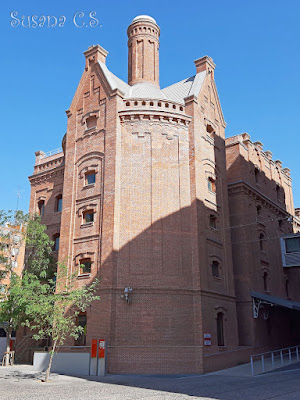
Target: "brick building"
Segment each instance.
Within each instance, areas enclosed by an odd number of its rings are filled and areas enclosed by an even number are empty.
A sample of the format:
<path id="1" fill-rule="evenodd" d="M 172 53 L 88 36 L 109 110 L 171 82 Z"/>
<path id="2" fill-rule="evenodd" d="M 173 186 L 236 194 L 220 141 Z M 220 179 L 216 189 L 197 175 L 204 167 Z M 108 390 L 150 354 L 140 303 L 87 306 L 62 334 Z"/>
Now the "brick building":
<path id="1" fill-rule="evenodd" d="M 195 75 L 163 89 L 159 87 L 159 28 L 154 19 L 146 15 L 134 18 L 128 29 L 128 84 L 119 79 L 106 66 L 107 51 L 100 46 L 91 46 L 85 53 L 85 69 L 67 114 L 68 124 L 61 151 L 48 154 L 37 152 L 33 174 L 30 178 L 31 188 L 30 212 L 40 212 L 49 234 L 56 241 L 59 260 L 67 262 L 70 273 L 78 273 L 78 285 L 86 285 L 99 277 L 101 301 L 94 303 L 80 321 L 87 326 L 86 337 L 81 338 L 81 344 L 90 345 L 92 338 L 106 338 L 108 345 L 108 373 L 191 373 L 220 368 L 246 359 L 254 347 L 269 345 L 263 340 L 258 343 L 245 324 L 251 325 L 253 317 L 249 308 L 243 310 L 244 293 L 251 305 L 250 290 L 259 290 L 252 281 L 245 287 L 239 271 L 243 248 L 235 248 L 233 261 L 231 239 L 236 243 L 235 231 L 231 234 L 230 224 L 244 224 L 244 204 L 239 203 L 240 193 L 255 178 L 247 165 L 258 163 L 254 145 L 245 135 L 225 140 L 225 123 L 214 79 L 215 65 L 210 57 L 205 56 L 195 61 Z M 274 192 L 280 196 L 287 194 L 278 207 L 278 215 L 283 218 L 294 213 L 289 173 L 270 160 L 279 188 Z M 253 266 L 244 262 L 245 276 Z M 252 201 L 256 224 L 257 201 Z M 280 281 L 276 294 L 284 296 Z M 249 177 L 249 183 L 238 183 L 245 176 Z M 281 230 L 290 229 L 285 219 Z M 269 271 L 273 262 L 271 257 L 267 262 Z M 278 279 L 270 273 L 267 279 Z M 269 154 L 261 152 L 268 161 Z M 235 168 L 236 162 L 240 162 L 241 167 Z M 267 180 L 265 192 L 269 190 Z M 227 184 L 229 178 L 229 198 Z M 243 175 L 242 166 L 247 173 Z"/>
<path id="2" fill-rule="evenodd" d="M 263 146 L 261 142 L 252 142 L 248 133 L 226 138 L 227 171 L 232 248 L 239 334 L 239 344 L 257 347 L 267 345 L 277 347 L 294 342 L 300 339 L 299 313 L 287 308 L 292 305 L 288 301 L 300 302 L 300 297 L 298 289 L 300 282 L 299 268 L 283 268 L 279 237 L 287 233 L 300 231 L 300 221 L 295 212 L 293 200 L 290 172 L 289 168 L 282 168 L 281 160 L 273 160 L 271 151 L 263 151 Z M 285 307 L 278 307 L 278 302 L 283 299 L 288 300 Z M 257 308 L 253 317 L 253 305 Z M 267 304 L 259 305 L 260 300 Z"/>

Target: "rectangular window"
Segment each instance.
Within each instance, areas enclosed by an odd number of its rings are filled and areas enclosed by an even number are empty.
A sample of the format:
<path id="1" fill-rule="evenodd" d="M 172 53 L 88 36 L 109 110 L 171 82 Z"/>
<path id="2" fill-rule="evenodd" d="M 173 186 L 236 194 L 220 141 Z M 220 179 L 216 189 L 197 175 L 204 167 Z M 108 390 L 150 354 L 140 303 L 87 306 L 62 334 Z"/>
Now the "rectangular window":
<path id="1" fill-rule="evenodd" d="M 214 179 L 210 177 L 209 179 L 208 177 L 208 187 L 209 191 L 214 192 L 215 194 L 216 190 L 215 181 Z"/>
<path id="2" fill-rule="evenodd" d="M 55 211 L 60 212 L 62 211 L 62 195 L 58 195 L 56 198 L 56 204 Z"/>
<path id="3" fill-rule="evenodd" d="M 54 238 L 54 251 L 58 251 L 59 249 L 60 235 L 56 235 Z"/>
<path id="4" fill-rule="evenodd" d="M 298 238 L 291 238 L 285 239 L 286 249 L 286 253 L 289 253 L 300 252 L 300 237 L 296 237 Z"/>
<path id="5" fill-rule="evenodd" d="M 82 331 L 79 335 L 79 336 L 75 341 L 75 345 L 80 346 L 85 346 L 86 344 L 86 336 L 87 322 L 87 318 L 86 314 L 80 314 L 77 319 L 77 326 L 78 326 L 82 327 Z"/>
<path id="6" fill-rule="evenodd" d="M 44 200 L 40 200 L 38 203 L 39 216 L 40 215 L 42 217 L 44 216 L 45 206 L 45 202 Z"/>
<path id="7" fill-rule="evenodd" d="M 212 273 L 213 277 L 219 278 L 219 263 L 217 261 L 213 261 L 212 264 Z"/>
<path id="8" fill-rule="evenodd" d="M 87 173 L 85 176 L 85 185 L 87 185 L 94 184 L 95 182 L 95 172 L 89 172 L 91 173 Z"/>
<path id="9" fill-rule="evenodd" d="M 223 315 L 222 313 L 218 313 L 217 316 L 217 338 L 218 346 L 223 346 L 225 345 L 224 338 L 224 332 L 223 319 Z"/>
<path id="10" fill-rule="evenodd" d="M 81 276 L 83 274 L 90 274 L 91 272 L 91 260 L 89 259 L 85 259 L 80 261 L 80 272 Z"/>

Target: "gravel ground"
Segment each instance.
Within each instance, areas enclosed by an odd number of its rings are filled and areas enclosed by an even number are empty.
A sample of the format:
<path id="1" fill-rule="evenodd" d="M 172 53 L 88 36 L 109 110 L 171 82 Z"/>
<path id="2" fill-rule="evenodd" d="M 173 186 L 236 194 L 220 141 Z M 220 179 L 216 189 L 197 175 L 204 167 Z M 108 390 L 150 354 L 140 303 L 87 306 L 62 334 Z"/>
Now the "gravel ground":
<path id="1" fill-rule="evenodd" d="M 0 400 L 51 400 L 55 399 L 66 400 L 75 400 L 79 399 L 90 400 L 98 399 L 105 400 L 127 400 L 131 399 L 142 400 L 198 399 L 207 400 L 265 400 L 269 399 L 276 400 L 300 400 L 300 368 L 257 376 L 253 378 L 249 377 L 216 374 L 196 375 L 164 376 L 109 375 L 104 378 L 80 377 L 73 377 L 55 374 L 51 375 L 49 384 L 41 381 L 44 374 L 33 370 L 33 366 L 21 365 L 11 367 L 0 367 Z"/>

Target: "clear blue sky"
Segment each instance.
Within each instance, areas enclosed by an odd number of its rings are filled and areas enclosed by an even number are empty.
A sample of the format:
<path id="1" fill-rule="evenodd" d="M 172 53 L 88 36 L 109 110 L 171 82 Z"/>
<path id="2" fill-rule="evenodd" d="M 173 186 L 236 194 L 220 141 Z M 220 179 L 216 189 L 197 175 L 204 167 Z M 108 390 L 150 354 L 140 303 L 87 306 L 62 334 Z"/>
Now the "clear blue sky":
<path id="1" fill-rule="evenodd" d="M 127 76 L 127 42 L 126 29 L 135 15 L 146 14 L 153 16 L 161 28 L 160 47 L 160 80 L 163 87 L 195 74 L 194 60 L 204 55 L 212 56 L 216 64 L 215 77 L 227 126 L 227 136 L 248 131 L 253 141 L 260 140 L 264 145 L 264 149 L 273 151 L 273 159 L 282 159 L 284 167 L 289 167 L 292 171 L 295 206 L 300 206 L 299 142 L 300 80 L 300 54 L 299 50 L 300 34 L 300 1 L 239 0 L 139 1 L 122 0 L 74 1 L 70 2 L 53 0 L 47 2 L 29 1 L 11 1 L 9 5 L 1 5 L 0 30 L 2 59 L 1 66 L 1 155 L 0 160 L 1 184 L 0 209 L 16 208 L 18 187 L 21 191 L 19 208 L 28 211 L 30 190 L 27 177 L 33 172 L 34 154 L 36 150 L 48 151 L 60 147 L 67 123 L 65 112 L 69 107 L 84 68 L 84 57 L 82 53 L 92 44 L 99 44 L 109 51 L 107 62 L 108 68 L 126 82 Z M 49 27 L 26 28 L 21 26 L 11 27 L 11 11 L 16 11 L 18 20 L 23 16 L 66 16 L 64 27 Z M 88 12 L 95 11 L 100 22 L 97 27 L 76 27 L 72 20 L 75 12 L 85 12 L 86 19 L 77 18 L 77 24 L 89 21 Z"/>

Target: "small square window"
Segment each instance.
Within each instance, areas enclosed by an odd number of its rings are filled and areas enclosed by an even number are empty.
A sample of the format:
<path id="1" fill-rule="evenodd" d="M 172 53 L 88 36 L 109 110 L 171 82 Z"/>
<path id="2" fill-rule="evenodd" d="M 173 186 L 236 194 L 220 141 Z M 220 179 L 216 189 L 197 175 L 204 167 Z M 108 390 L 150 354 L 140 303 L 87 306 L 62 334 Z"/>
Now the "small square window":
<path id="1" fill-rule="evenodd" d="M 94 212 L 92 211 L 86 211 L 83 216 L 84 222 L 85 223 L 89 223 L 94 221 Z"/>
<path id="2" fill-rule="evenodd" d="M 94 184 L 95 182 L 95 173 L 93 170 L 92 172 L 86 173 L 85 176 L 85 185 L 87 185 Z"/>
<path id="3" fill-rule="evenodd" d="M 80 261 L 80 272 L 81 276 L 83 274 L 90 274 L 91 272 L 91 260 L 89 259 L 84 259 Z"/>
<path id="4" fill-rule="evenodd" d="M 87 118 L 86 123 L 86 129 L 96 128 L 97 124 L 97 117 L 95 116 L 89 116 L 91 117 Z"/>

